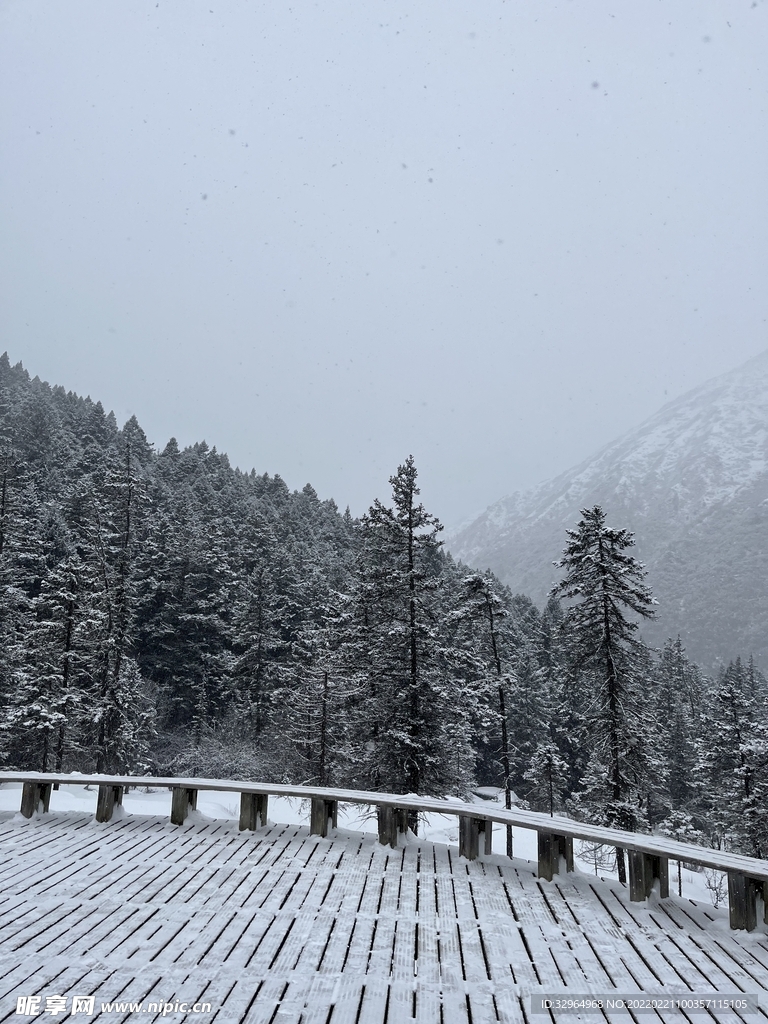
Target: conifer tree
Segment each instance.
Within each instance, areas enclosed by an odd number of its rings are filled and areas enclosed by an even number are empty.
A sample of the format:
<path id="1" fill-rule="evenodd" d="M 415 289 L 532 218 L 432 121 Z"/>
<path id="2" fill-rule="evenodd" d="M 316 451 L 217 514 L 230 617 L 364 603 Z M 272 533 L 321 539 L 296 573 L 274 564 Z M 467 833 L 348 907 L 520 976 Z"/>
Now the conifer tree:
<path id="1" fill-rule="evenodd" d="M 538 663 L 537 637 L 529 636 L 522 640 L 516 654 L 509 696 L 512 713 L 510 719 L 511 768 L 513 785 L 516 791 L 522 796 L 528 797 L 529 784 L 525 777 L 536 749 L 543 743 L 551 738 L 555 712 L 552 703 L 546 671 Z"/>
<path id="2" fill-rule="evenodd" d="M 278 709 L 275 713 L 276 732 L 282 738 L 282 767 L 289 781 L 324 786 L 341 785 L 345 782 L 350 760 L 350 726 L 352 722 L 351 706 L 355 699 L 354 678 L 342 672 L 338 651 L 334 649 L 335 632 L 328 624 L 319 625 L 307 624 L 296 639 L 291 660 L 281 671 L 281 684 L 274 695 Z"/>
<path id="3" fill-rule="evenodd" d="M 95 475 L 97 490 L 91 503 L 90 530 L 90 559 L 98 575 L 97 604 L 100 632 L 94 680 L 93 722 L 96 729 L 96 769 L 100 772 L 126 771 L 131 768 L 132 752 L 140 749 L 137 721 L 147 723 L 154 719 L 154 710 L 147 705 L 149 695 L 138 666 L 132 656 L 135 588 L 134 565 L 140 504 L 142 466 L 135 454 L 134 445 L 142 452 L 140 428 L 129 423 L 124 437 L 108 447 L 106 458 Z M 109 434 L 110 419 L 104 416 L 99 403 L 94 413 L 97 435 Z"/>
<path id="4" fill-rule="evenodd" d="M 280 684 L 280 670 L 292 662 L 292 644 L 301 626 L 300 584 L 294 567 L 274 536 L 266 530 L 248 562 L 253 566 L 238 588 L 233 615 L 233 628 L 235 659 L 233 663 L 233 689 L 243 720 L 247 722 L 251 737 L 257 741 L 269 724 L 276 691 Z"/>
<path id="5" fill-rule="evenodd" d="M 393 508 L 376 501 L 361 521 L 361 549 L 355 602 L 357 611 L 357 663 L 365 666 L 368 682 L 368 719 L 373 725 L 361 740 L 369 759 L 375 760 L 378 787 L 403 792 L 443 795 L 466 783 L 457 779 L 457 771 L 465 775 L 467 760 L 456 746 L 465 747 L 468 733 L 461 725 L 463 706 L 455 698 L 454 675 L 450 670 L 450 654 L 445 647 L 445 614 L 441 609 L 441 591 L 444 562 L 439 550 L 440 522 L 418 502 L 417 471 L 411 456 L 390 479 L 393 490 Z M 412 829 L 416 827 L 416 815 L 409 816 Z"/>
<path id="6" fill-rule="evenodd" d="M 688 660 L 680 636 L 674 640 L 668 639 L 663 648 L 652 678 L 652 689 L 648 696 L 648 704 L 652 712 L 659 785 L 649 815 L 651 825 L 675 812 L 695 812 L 699 796 L 695 771 L 697 762 L 696 741 L 700 728 L 702 682 L 700 670 Z"/>
<path id="7" fill-rule="evenodd" d="M 530 783 L 529 798 L 537 808 L 543 805 L 551 817 L 560 806 L 562 801 L 562 792 L 567 780 L 567 765 L 554 742 L 550 739 L 544 739 L 536 746 L 524 777 Z"/>
<path id="8" fill-rule="evenodd" d="M 496 578 L 489 571 L 485 573 L 471 573 L 463 579 L 459 616 L 470 627 L 470 657 L 479 676 L 485 701 L 498 725 L 499 749 L 506 810 L 512 808 L 512 756 L 509 737 L 510 692 L 512 684 L 511 662 L 515 646 L 515 639 L 511 626 L 507 597 Z M 513 835 L 511 826 L 506 826 L 506 854 L 513 857 Z"/>
<path id="9" fill-rule="evenodd" d="M 768 730 L 764 689 L 738 658 L 722 671 L 706 697 L 700 735 L 697 742 L 698 762 L 697 771 L 705 793 L 712 845 L 718 846 L 723 842 L 741 853 L 760 858 L 768 856 Z"/>
<path id="10" fill-rule="evenodd" d="M 645 582 L 645 568 L 625 551 L 635 544 L 630 531 L 609 528 L 601 506 L 582 510 L 582 518 L 575 531 L 567 531 L 569 541 L 557 566 L 565 570 L 565 577 L 552 593 L 575 602 L 566 609 L 565 620 L 572 661 L 582 680 L 594 686 L 588 718 L 592 740 L 592 758 L 586 775 L 583 802 L 591 805 L 609 826 L 634 830 L 641 824 L 638 806 L 644 765 L 641 680 L 637 675 L 643 647 L 636 634 L 638 623 L 628 618 L 628 613 L 651 619 L 655 602 Z M 627 882 L 623 851 L 616 851 L 619 880 Z"/>
<path id="11" fill-rule="evenodd" d="M 551 596 L 541 616 L 539 632 L 540 642 L 538 654 L 549 713 L 549 734 L 566 766 L 565 777 L 562 782 L 561 797 L 564 803 L 579 789 L 588 761 L 588 734 L 585 722 L 585 712 L 589 701 L 584 686 L 579 684 L 577 673 L 569 662 L 567 636 L 563 626 L 564 614 L 559 601 Z"/>

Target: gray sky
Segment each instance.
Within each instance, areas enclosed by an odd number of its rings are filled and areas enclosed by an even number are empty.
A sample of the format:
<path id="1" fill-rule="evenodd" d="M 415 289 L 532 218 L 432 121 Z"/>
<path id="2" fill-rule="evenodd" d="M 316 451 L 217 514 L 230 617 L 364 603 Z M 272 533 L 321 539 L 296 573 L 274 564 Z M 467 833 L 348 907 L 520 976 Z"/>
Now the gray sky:
<path id="1" fill-rule="evenodd" d="M 665 401 L 768 347 L 767 103 L 768 3 L 764 0 L 446 0 L 208 1 L 0 0 L 0 235 L 0 348 L 45 379 L 102 400 L 122 421 L 135 412 L 152 442 L 208 440 L 243 468 L 280 473 L 293 488 L 308 482 L 355 513 L 388 493 L 387 478 L 412 451 L 429 508 L 451 525 L 504 494 L 560 472 L 652 413 Z"/>

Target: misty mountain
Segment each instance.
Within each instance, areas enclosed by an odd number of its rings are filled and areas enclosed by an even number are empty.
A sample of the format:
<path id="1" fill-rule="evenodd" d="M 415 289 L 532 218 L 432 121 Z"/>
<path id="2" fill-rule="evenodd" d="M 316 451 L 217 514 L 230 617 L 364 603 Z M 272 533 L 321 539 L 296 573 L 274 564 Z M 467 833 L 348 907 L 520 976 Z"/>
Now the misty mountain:
<path id="1" fill-rule="evenodd" d="M 575 527 L 581 509 L 600 503 L 607 512 L 609 525 L 630 528 L 636 535 L 636 556 L 647 565 L 649 582 L 659 602 L 657 621 L 642 631 L 653 645 L 679 633 L 692 658 L 707 666 L 750 651 L 765 665 L 768 657 L 768 351 L 730 372 L 714 379 L 664 406 L 658 413 L 581 464 L 532 490 L 502 498 L 446 542 L 453 555 L 473 566 L 492 569 L 511 587 L 541 603 L 560 572 L 553 565 L 565 545 L 565 529 Z"/>

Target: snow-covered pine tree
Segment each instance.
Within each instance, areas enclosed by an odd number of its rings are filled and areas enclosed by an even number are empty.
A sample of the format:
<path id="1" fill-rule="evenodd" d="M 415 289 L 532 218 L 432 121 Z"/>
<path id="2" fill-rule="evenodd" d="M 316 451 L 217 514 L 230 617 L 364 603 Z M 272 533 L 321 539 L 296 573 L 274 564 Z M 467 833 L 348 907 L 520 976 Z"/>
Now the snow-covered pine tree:
<path id="1" fill-rule="evenodd" d="M 563 790 L 567 782 L 568 767 L 557 746 L 551 739 L 547 738 L 539 742 L 534 751 L 524 777 L 530 784 L 528 798 L 537 809 L 542 806 L 547 810 L 551 817 L 554 811 L 560 807 Z"/>
<path id="2" fill-rule="evenodd" d="M 644 789 L 643 773 L 645 766 L 642 680 L 637 675 L 643 656 L 643 645 L 636 635 L 638 624 L 627 613 L 651 619 L 655 602 L 645 582 L 645 569 L 626 550 L 634 545 L 634 536 L 627 530 L 609 528 L 601 506 L 583 510 L 576 530 L 567 531 L 569 540 L 561 559 L 555 564 L 566 572 L 564 580 L 554 588 L 553 593 L 574 602 L 566 609 L 565 622 L 572 661 L 583 684 L 593 686 L 588 717 L 592 751 L 581 802 L 610 826 L 636 831 L 642 823 L 638 805 Z M 616 852 L 619 880 L 626 883 L 626 867 L 622 850 Z"/>
<path id="3" fill-rule="evenodd" d="M 585 713 L 588 697 L 583 686 L 579 685 L 575 671 L 568 658 L 567 639 L 563 626 L 564 614 L 558 598 L 550 597 L 541 617 L 539 629 L 540 640 L 538 653 L 543 683 L 546 689 L 546 702 L 549 709 L 549 734 L 566 766 L 560 797 L 564 804 L 578 790 L 586 769 L 588 758 L 586 738 Z"/>
<path id="4" fill-rule="evenodd" d="M 651 826 L 677 812 L 695 814 L 700 795 L 696 782 L 695 770 L 697 762 L 696 741 L 700 728 L 702 681 L 700 670 L 688 660 L 680 636 L 667 640 L 652 674 L 652 688 L 647 700 L 652 713 L 658 784 L 652 797 L 648 799 L 648 816 Z"/>
<path id="5" fill-rule="evenodd" d="M 552 737 L 552 726 L 555 714 L 546 671 L 539 663 L 538 636 L 529 634 L 523 637 L 516 653 L 509 694 L 511 710 L 509 733 L 512 752 L 511 767 L 513 786 L 520 796 L 528 799 L 530 787 L 526 775 L 536 749 Z"/>
<path id="6" fill-rule="evenodd" d="M 249 570 L 237 588 L 233 612 L 233 629 L 235 660 L 233 664 L 232 690 L 242 719 L 252 741 L 259 742 L 265 730 L 269 729 L 276 690 L 280 684 L 280 670 L 291 663 L 291 645 L 300 627 L 302 618 L 301 583 L 292 561 L 265 523 L 260 523 L 258 530 L 250 539 L 246 564 Z"/>
<path id="7" fill-rule="evenodd" d="M 349 623 L 354 653 L 348 651 L 348 662 L 354 660 L 367 677 L 367 733 L 357 739 L 369 762 L 374 761 L 378 787 L 391 791 L 443 795 L 467 784 L 469 779 L 457 779 L 457 772 L 466 773 L 468 761 L 463 748 L 467 745 L 467 731 L 459 727 L 463 709 L 457 697 L 456 677 L 450 667 L 451 657 L 445 646 L 445 617 L 441 588 L 444 566 L 438 535 L 443 526 L 418 502 L 417 471 L 411 455 L 391 479 L 394 506 L 390 509 L 377 500 L 361 521 L 361 548 L 358 578 L 355 585 L 356 629 Z M 416 827 L 416 815 L 410 815 L 410 827 Z"/>
<path id="8" fill-rule="evenodd" d="M 275 733 L 281 739 L 274 754 L 287 781 L 308 785 L 335 786 L 343 784 L 348 766 L 351 723 L 350 706 L 355 697 L 350 685 L 355 680 L 342 671 L 338 654 L 334 647 L 334 631 L 323 625 L 307 624 L 300 632 L 293 646 L 292 656 L 281 672 L 281 684 L 275 693 L 276 708 L 274 717 Z"/>
<path id="9" fill-rule="evenodd" d="M 349 677 L 342 669 L 336 625 L 340 595 L 329 586 L 328 574 L 320 564 L 311 560 L 311 552 L 304 550 L 303 587 L 298 586 L 299 573 L 293 570 L 290 580 L 283 580 L 286 595 L 269 609 L 260 626 L 261 633 L 256 637 L 271 676 L 269 728 L 264 736 L 271 761 L 270 773 L 281 781 L 328 786 L 342 784 L 348 754 L 349 716 Z M 271 645 L 260 643 L 267 622 L 275 631 L 276 641 Z M 302 496 L 309 496 L 306 487 Z"/>
<path id="10" fill-rule="evenodd" d="M 62 771 L 66 757 L 70 763 L 90 765 L 90 757 L 84 750 L 92 738 L 89 734 L 87 708 L 92 695 L 95 622 L 90 607 L 92 572 L 73 549 L 59 561 L 53 564 L 42 580 L 38 597 L 33 602 L 34 613 L 24 633 L 23 652 L 17 661 L 13 688 L 5 710 L 5 725 L 12 740 L 13 762 L 20 767 Z"/>
<path id="11" fill-rule="evenodd" d="M 768 856 L 768 733 L 766 696 L 752 665 L 752 676 L 739 658 L 723 670 L 705 697 L 699 737 L 697 741 L 698 759 L 697 773 L 705 794 L 705 804 L 712 846 L 719 846 L 723 843 L 736 851 L 760 858 Z"/>
<path id="12" fill-rule="evenodd" d="M 142 751 L 141 728 L 154 720 L 149 691 L 133 658 L 133 614 L 135 591 L 134 565 L 141 498 L 143 468 L 138 454 L 148 457 L 138 425 L 129 423 L 126 432 L 107 448 L 106 456 L 91 477 L 95 492 L 88 503 L 90 514 L 87 534 L 90 545 L 89 559 L 96 572 L 98 583 L 94 590 L 94 607 L 100 621 L 91 711 L 96 733 L 96 771 L 105 773 L 134 770 L 132 751 Z M 97 429 L 102 430 L 102 418 L 96 414 Z"/>
<path id="13" fill-rule="evenodd" d="M 31 480 L 27 479 L 13 502 L 7 506 L 3 550 L 0 556 L 0 704 L 3 710 L 0 719 L 0 759 L 17 765 L 22 762 L 31 767 L 38 767 L 40 749 L 39 736 L 55 728 L 44 700 L 40 700 L 36 682 L 31 639 L 37 626 L 40 582 L 45 573 L 44 512 Z M 28 724 L 21 726 L 22 719 Z"/>
<path id="14" fill-rule="evenodd" d="M 491 571 L 470 573 L 462 579 L 458 615 L 467 628 L 464 633 L 468 657 L 479 682 L 480 697 L 487 710 L 487 720 L 492 736 L 498 735 L 498 756 L 501 767 L 506 809 L 511 809 L 513 790 L 509 730 L 510 700 L 510 690 L 512 683 L 512 662 L 517 644 L 510 622 L 509 595 Z M 506 854 L 513 857 L 513 835 L 511 826 L 506 826 Z"/>

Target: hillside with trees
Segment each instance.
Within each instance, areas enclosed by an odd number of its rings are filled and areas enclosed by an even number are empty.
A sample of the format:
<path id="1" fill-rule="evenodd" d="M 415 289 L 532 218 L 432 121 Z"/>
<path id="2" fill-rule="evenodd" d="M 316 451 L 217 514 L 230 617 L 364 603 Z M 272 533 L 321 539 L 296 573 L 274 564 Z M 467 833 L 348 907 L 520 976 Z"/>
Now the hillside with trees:
<path id="1" fill-rule="evenodd" d="M 33 378 L 3 355 L 0 366 L 0 763 L 5 768 L 233 777 L 463 797 L 478 785 L 498 786 L 505 802 L 673 835 L 762 855 L 768 847 L 768 734 L 765 717 L 768 683 L 751 661 L 735 660 L 711 680 L 686 657 L 684 639 L 669 639 L 658 653 L 641 643 L 637 622 L 654 612 L 651 582 L 630 552 L 635 540 L 627 530 L 611 528 L 600 506 L 583 509 L 580 522 L 554 547 L 565 579 L 540 608 L 493 576 L 456 562 L 443 550 L 440 521 L 420 503 L 417 469 L 411 456 L 392 473 L 389 500 L 377 500 L 359 520 L 318 497 L 310 485 L 292 492 L 280 477 L 240 471 L 205 441 L 181 449 L 173 438 L 158 452 L 133 416 L 123 427 L 98 403 Z"/>

